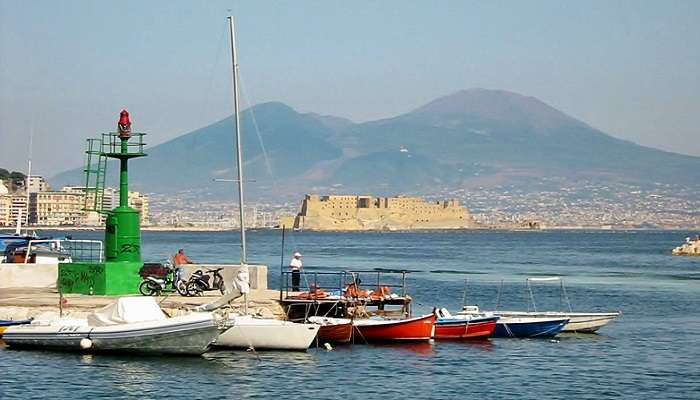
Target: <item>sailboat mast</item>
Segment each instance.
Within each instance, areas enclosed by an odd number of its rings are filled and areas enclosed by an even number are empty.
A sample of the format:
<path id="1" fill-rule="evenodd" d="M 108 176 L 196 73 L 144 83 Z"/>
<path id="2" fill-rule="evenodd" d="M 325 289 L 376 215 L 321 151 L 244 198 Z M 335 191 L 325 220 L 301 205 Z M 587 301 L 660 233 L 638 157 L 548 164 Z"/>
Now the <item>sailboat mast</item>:
<path id="1" fill-rule="evenodd" d="M 236 150 L 237 158 L 239 207 L 240 228 L 241 250 L 241 267 L 247 264 L 246 249 L 246 242 L 244 216 L 244 203 L 243 180 L 243 170 L 240 127 L 239 108 L 238 79 L 238 68 L 235 41 L 235 34 L 233 16 L 228 16 L 230 35 L 230 39 L 232 63 L 233 98 L 235 125 Z"/>

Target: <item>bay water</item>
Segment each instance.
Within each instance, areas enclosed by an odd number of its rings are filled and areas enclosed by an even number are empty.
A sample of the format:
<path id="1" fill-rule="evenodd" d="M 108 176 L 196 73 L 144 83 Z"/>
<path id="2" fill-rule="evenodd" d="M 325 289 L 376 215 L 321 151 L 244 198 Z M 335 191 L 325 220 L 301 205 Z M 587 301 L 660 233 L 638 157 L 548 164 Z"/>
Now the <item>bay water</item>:
<path id="1" fill-rule="evenodd" d="M 283 270 L 294 250 L 303 253 L 307 279 L 315 272 L 348 270 L 408 270 L 407 288 L 414 301 L 413 314 L 428 313 L 435 305 L 456 311 L 463 305 L 466 280 L 466 302 L 485 308 L 526 310 L 531 302 L 524 278 L 535 276 L 562 276 L 574 311 L 622 311 L 624 315 L 594 335 L 563 335 L 555 339 L 493 339 L 485 341 L 410 344 L 337 346 L 331 351 L 313 348 L 306 353 L 214 350 L 200 357 L 155 357 L 108 355 L 86 355 L 41 351 L 15 351 L 0 347 L 0 398 L 228 398 L 394 398 L 405 395 L 414 398 L 632 398 L 699 399 L 700 391 L 700 258 L 672 257 L 669 250 L 696 232 L 668 231 L 552 231 L 510 232 L 494 231 L 355 233 L 287 232 L 283 254 L 280 231 L 260 230 L 248 234 L 249 262 L 269 265 L 269 287 L 278 288 L 281 262 Z M 194 261 L 207 263 L 238 262 L 240 247 L 237 232 L 143 232 L 142 250 L 146 261 L 162 261 L 182 247 Z M 533 283 L 534 298 L 538 310 L 559 310 L 561 300 L 558 283 Z M 70 231 L 72 238 L 101 238 L 102 232 Z M 59 237 L 67 232 L 41 232 Z"/>

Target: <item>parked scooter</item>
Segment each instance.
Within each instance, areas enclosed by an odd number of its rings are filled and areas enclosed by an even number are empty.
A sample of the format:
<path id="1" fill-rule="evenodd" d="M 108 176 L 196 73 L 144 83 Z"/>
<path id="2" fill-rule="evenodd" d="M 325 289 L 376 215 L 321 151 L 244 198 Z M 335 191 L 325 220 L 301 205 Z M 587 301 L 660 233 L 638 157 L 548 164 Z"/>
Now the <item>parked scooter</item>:
<path id="1" fill-rule="evenodd" d="M 225 294 L 225 287 L 224 280 L 220 272 L 224 268 L 219 268 L 212 270 L 207 270 L 206 273 L 201 270 L 197 270 L 193 272 L 188 281 L 186 287 L 186 291 L 189 296 L 200 296 L 204 291 L 219 290 L 222 295 Z"/>
<path id="2" fill-rule="evenodd" d="M 162 292 L 169 292 L 176 291 L 182 296 L 188 296 L 187 285 L 187 281 L 183 279 L 183 273 L 182 268 L 177 267 L 173 267 L 169 260 L 161 264 L 145 264 L 140 273 L 143 278 L 143 280 L 138 289 L 142 295 L 148 296 L 161 295 Z"/>

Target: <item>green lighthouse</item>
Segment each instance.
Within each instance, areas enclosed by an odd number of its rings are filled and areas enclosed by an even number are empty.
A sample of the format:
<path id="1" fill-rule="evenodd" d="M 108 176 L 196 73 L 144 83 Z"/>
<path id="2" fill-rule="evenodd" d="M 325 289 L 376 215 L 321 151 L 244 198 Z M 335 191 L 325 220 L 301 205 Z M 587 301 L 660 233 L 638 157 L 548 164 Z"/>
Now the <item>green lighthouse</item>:
<path id="1" fill-rule="evenodd" d="M 73 293 L 107 295 L 137 294 L 141 279 L 138 272 L 143 265 L 141 254 L 140 215 L 138 211 L 129 206 L 128 201 L 129 194 L 128 185 L 128 163 L 130 159 L 145 156 L 143 138 L 145 133 L 132 133 L 129 113 L 122 109 L 118 124 L 118 132 L 104 133 L 100 139 L 87 139 L 85 176 L 86 210 L 106 215 L 105 230 L 104 251 L 97 260 L 93 260 L 62 264 L 59 265 L 59 285 L 62 293 Z M 120 167 L 119 206 L 110 210 L 103 210 L 105 181 L 107 162 L 109 158 L 118 160 Z"/>

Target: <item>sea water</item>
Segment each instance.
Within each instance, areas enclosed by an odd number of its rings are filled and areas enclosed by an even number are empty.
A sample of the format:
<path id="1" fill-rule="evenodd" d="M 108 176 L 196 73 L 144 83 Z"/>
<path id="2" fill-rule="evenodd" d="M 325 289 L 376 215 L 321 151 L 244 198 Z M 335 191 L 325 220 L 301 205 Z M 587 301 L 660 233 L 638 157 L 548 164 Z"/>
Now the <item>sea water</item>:
<path id="1" fill-rule="evenodd" d="M 314 348 L 305 353 L 281 352 L 212 351 L 200 357 L 155 357 L 77 354 L 0 349 L 0 398 L 232 398 L 269 398 L 283 396 L 294 398 L 467 398 L 700 398 L 700 258 L 671 257 L 670 250 L 695 232 L 663 231 L 592 231 L 327 233 L 287 232 L 283 254 L 280 231 L 251 231 L 248 236 L 249 261 L 269 265 L 269 287 L 277 288 L 281 269 L 294 251 L 303 252 L 307 283 L 317 271 L 392 269 L 409 271 L 406 281 L 414 306 L 414 315 L 430 311 L 434 305 L 457 311 L 465 301 L 485 309 L 526 309 L 533 304 L 524 279 L 530 276 L 562 276 L 573 311 L 623 311 L 622 316 L 595 335 L 564 335 L 555 339 L 497 339 L 475 342 L 442 342 L 414 344 L 337 346 L 331 351 Z M 195 262 L 237 262 L 240 246 L 236 232 L 144 232 L 142 246 L 145 260 L 160 262 L 182 247 Z M 535 282 L 532 293 L 538 310 L 557 310 L 566 303 L 556 282 Z M 71 232 L 73 238 L 100 238 L 101 232 Z M 370 286 L 376 275 L 363 274 L 363 284 Z M 45 232 L 59 236 L 66 232 Z"/>

